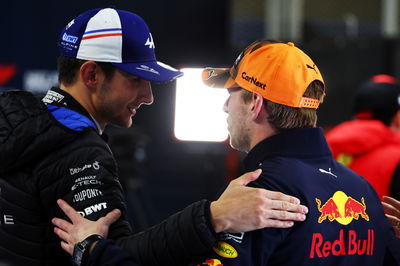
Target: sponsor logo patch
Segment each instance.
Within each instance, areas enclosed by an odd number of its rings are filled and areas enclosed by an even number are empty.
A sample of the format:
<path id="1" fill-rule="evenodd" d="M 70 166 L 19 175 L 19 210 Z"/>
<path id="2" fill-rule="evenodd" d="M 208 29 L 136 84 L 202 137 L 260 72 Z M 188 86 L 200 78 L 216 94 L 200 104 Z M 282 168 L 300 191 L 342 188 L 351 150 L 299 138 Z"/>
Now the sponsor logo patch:
<path id="1" fill-rule="evenodd" d="M 91 164 L 87 164 L 81 167 L 71 168 L 69 169 L 70 173 L 71 177 L 72 176 L 79 173 L 91 168 L 96 169 L 94 170 L 99 170 L 100 166 L 98 161 L 96 161 Z"/>
<path id="2" fill-rule="evenodd" d="M 86 176 L 80 177 L 75 180 L 74 184 L 71 188 L 72 191 L 82 186 L 95 185 L 103 185 L 103 182 L 99 180 L 95 179 L 98 177 L 95 175 L 89 175 L 91 176 Z"/>
<path id="3" fill-rule="evenodd" d="M 239 255 L 238 254 L 234 247 L 229 244 L 225 242 L 219 241 L 213 246 L 213 250 L 219 255 L 222 257 L 229 258 L 235 258 Z"/>
<path id="4" fill-rule="evenodd" d="M 105 202 L 101 202 L 103 203 L 100 203 L 90 206 L 86 208 L 82 211 L 78 211 L 79 214 L 84 217 L 91 214 L 98 212 L 102 210 L 107 209 L 107 203 Z"/>
<path id="5" fill-rule="evenodd" d="M 252 83 L 258 87 L 264 90 L 266 89 L 266 84 L 259 81 L 258 80 L 257 78 L 252 76 L 248 76 L 246 72 L 242 72 L 241 78 L 250 83 Z"/>
<path id="6" fill-rule="evenodd" d="M 62 37 L 62 40 L 67 42 L 69 43 L 76 44 L 77 40 L 78 42 L 78 38 L 77 36 L 69 35 L 65 33 L 64 33 Z"/>
<path id="7" fill-rule="evenodd" d="M 101 196 L 103 195 L 102 191 L 101 191 L 97 189 L 88 189 L 81 191 L 75 194 L 74 194 L 73 198 L 73 202 L 79 202 L 84 201 L 87 199 L 95 198 L 96 197 Z"/>
<path id="8" fill-rule="evenodd" d="M 349 230 L 346 234 L 345 238 L 345 232 L 342 228 L 339 233 L 339 238 L 333 241 L 325 240 L 322 233 L 314 233 L 312 237 L 312 241 L 309 258 L 322 258 L 330 256 L 357 255 L 367 255 L 372 256 L 374 252 L 374 229 L 368 229 L 367 235 L 367 239 L 361 239 L 357 236 L 357 232 L 354 230 Z"/>

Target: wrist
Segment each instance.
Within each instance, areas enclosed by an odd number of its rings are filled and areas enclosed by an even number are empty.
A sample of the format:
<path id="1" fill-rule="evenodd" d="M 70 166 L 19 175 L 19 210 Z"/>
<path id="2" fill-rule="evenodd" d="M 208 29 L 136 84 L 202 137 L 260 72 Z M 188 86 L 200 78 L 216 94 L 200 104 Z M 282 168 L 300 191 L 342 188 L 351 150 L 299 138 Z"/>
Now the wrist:
<path id="1" fill-rule="evenodd" d="M 98 241 L 104 239 L 102 236 L 94 234 L 89 236 L 82 241 L 78 243 L 75 244 L 72 257 L 74 264 L 79 266 L 81 265 L 85 265 L 88 259 L 90 253 Z"/>
<path id="2" fill-rule="evenodd" d="M 223 216 L 223 210 L 219 207 L 217 202 L 216 201 L 212 201 L 210 205 L 210 210 L 211 222 L 212 226 L 216 233 L 219 233 L 225 231 L 228 227 L 229 223 Z"/>

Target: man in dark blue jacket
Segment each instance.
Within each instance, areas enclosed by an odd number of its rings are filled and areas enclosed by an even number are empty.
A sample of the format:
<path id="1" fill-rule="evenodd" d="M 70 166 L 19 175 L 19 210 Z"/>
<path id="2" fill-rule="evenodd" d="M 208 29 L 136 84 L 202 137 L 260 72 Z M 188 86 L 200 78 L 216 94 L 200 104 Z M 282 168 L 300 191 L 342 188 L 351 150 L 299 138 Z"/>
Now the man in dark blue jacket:
<path id="1" fill-rule="evenodd" d="M 325 85 L 319 69 L 309 57 L 292 43 L 283 43 L 268 41 L 259 41 L 252 44 L 243 51 L 231 69 L 206 69 L 203 73 L 203 79 L 208 86 L 226 88 L 230 95 L 224 106 L 224 111 L 228 113 L 228 125 L 231 147 L 248 153 L 244 161 L 245 169 L 249 171 L 259 168 L 263 171 L 260 178 L 250 184 L 251 186 L 275 190 L 294 195 L 307 205 L 310 210 L 306 221 L 297 223 L 291 229 L 277 229 L 269 228 L 246 233 L 235 234 L 221 233 L 211 255 L 203 261 L 217 260 L 220 265 L 371 265 L 396 264 L 395 259 L 399 259 L 399 242 L 385 216 L 379 199 L 374 190 L 366 180 L 334 160 L 323 135 L 322 129 L 316 128 L 317 118 L 316 110 L 325 96 Z"/>

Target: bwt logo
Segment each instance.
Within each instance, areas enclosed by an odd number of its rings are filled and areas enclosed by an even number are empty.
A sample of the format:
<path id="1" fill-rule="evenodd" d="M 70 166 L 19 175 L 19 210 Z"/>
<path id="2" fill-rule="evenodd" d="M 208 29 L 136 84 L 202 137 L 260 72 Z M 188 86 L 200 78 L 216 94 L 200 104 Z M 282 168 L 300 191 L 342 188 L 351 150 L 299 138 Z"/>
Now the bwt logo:
<path id="1" fill-rule="evenodd" d="M 95 213 L 105 209 L 107 209 L 107 203 L 105 202 L 97 204 L 88 207 L 86 208 L 82 211 L 78 211 L 79 214 L 83 217 L 84 217 L 93 213 Z"/>
<path id="2" fill-rule="evenodd" d="M 62 37 L 62 41 L 63 40 L 67 42 L 75 44 L 78 40 L 78 37 L 71 35 L 67 35 L 69 34 L 64 33 Z"/>

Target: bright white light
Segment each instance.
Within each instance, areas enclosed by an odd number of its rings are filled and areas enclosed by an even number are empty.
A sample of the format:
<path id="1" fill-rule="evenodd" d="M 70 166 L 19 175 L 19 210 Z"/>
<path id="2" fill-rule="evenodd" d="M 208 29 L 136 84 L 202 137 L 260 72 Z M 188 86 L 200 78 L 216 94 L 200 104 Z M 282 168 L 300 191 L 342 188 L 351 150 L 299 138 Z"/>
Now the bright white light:
<path id="1" fill-rule="evenodd" d="M 175 127 L 174 131 L 177 139 L 188 141 L 208 141 L 221 142 L 226 140 L 228 136 L 227 125 L 226 121 L 227 115 L 223 110 L 223 105 L 228 97 L 228 93 L 226 89 L 222 89 L 210 88 L 203 84 L 201 77 L 202 69 L 190 68 L 181 69 L 184 73 L 183 77 L 177 79 L 176 92 L 175 117 Z"/>

